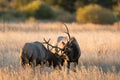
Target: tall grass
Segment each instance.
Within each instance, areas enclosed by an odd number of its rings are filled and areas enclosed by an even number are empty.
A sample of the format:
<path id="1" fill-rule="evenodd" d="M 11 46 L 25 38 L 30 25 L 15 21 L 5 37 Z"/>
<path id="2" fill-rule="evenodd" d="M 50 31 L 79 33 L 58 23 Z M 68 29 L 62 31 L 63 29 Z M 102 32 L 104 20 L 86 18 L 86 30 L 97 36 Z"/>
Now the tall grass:
<path id="1" fill-rule="evenodd" d="M 55 31 L 57 30 L 64 31 L 64 29 L 65 29 L 63 24 L 59 22 L 50 22 L 46 21 L 42 22 L 38 21 L 39 22 L 0 22 L 0 31 L 15 31 L 30 32 L 37 32 L 45 30 L 50 31 Z M 67 24 L 72 31 L 88 31 L 95 30 L 99 31 L 102 30 L 115 31 L 119 31 L 120 29 L 120 22 L 116 22 L 115 24 L 111 25 L 101 25 L 95 24 L 97 25 L 93 24 L 89 24 L 91 23 L 85 24 L 80 24 L 76 23 L 72 22 L 74 23 L 67 23 Z"/>
<path id="2" fill-rule="evenodd" d="M 98 31 L 80 31 L 72 30 L 75 28 L 70 28 L 70 32 L 72 36 L 75 36 L 80 46 L 82 54 L 79 60 L 78 70 L 77 73 L 72 72 L 72 70 L 70 70 L 70 74 L 68 74 L 66 73 L 66 69 L 63 68 L 62 71 L 55 70 L 51 68 L 45 67 L 43 70 L 42 74 L 39 73 L 39 69 L 37 67 L 36 70 L 36 74 L 33 76 L 30 71 L 30 69 L 22 70 L 21 68 L 20 70 L 19 63 L 20 55 L 19 57 L 20 50 L 26 42 L 31 42 L 38 41 L 43 42 L 43 38 L 49 39 L 50 38 L 51 38 L 51 42 L 53 45 L 56 41 L 56 38 L 61 35 L 67 36 L 63 32 L 65 31 L 64 28 L 60 29 L 60 30 L 56 28 L 57 31 L 46 30 L 47 28 L 44 30 L 37 31 L 37 32 L 31 29 L 30 33 L 26 30 L 30 28 L 29 27 L 25 27 L 24 31 L 16 31 L 12 30 L 3 32 L 0 32 L 0 80 L 119 80 L 120 78 L 120 37 L 120 32 L 114 31 L 102 31 L 104 30 Z M 50 23 L 47 24 L 41 24 L 47 27 L 49 27 L 50 26 Z M 57 23 L 55 24 L 51 24 L 52 25 L 56 25 L 60 26 L 61 24 Z M 71 24 L 69 24 L 69 26 L 74 26 Z M 71 69 L 73 66 L 74 65 L 71 65 Z M 19 24 L 17 25 L 16 23 L 17 27 Z M 33 28 L 32 25 L 31 28 Z M 26 23 L 25 26 L 27 25 Z"/>

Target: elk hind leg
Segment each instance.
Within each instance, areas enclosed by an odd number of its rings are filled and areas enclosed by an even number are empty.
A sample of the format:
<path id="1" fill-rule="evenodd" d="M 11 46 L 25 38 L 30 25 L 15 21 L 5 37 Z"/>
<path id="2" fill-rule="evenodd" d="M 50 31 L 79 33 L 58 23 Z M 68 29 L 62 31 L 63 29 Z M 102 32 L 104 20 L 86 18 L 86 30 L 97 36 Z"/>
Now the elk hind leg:
<path id="1" fill-rule="evenodd" d="M 41 62 L 40 66 L 39 64 L 40 74 L 42 74 L 42 70 L 44 66 L 44 62 Z"/>
<path id="2" fill-rule="evenodd" d="M 75 62 L 74 63 L 74 67 L 73 71 L 76 72 L 77 72 L 76 67 L 78 65 L 78 61 L 77 61 Z"/>
<path id="3" fill-rule="evenodd" d="M 30 63 L 32 69 L 32 71 L 35 75 L 35 72 L 36 60 L 34 60 L 31 62 Z"/>

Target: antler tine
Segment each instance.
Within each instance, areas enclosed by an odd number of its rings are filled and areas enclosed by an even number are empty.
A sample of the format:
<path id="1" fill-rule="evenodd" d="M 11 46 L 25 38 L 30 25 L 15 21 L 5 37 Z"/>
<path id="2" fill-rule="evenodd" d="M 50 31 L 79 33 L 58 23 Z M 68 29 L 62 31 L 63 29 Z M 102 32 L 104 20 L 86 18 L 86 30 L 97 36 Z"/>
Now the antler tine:
<path id="1" fill-rule="evenodd" d="M 49 43 L 51 39 L 50 39 L 47 41 L 44 37 L 43 41 L 44 39 L 45 43 Z"/>
<path id="2" fill-rule="evenodd" d="M 45 43 L 49 44 L 49 43 L 51 39 L 50 38 L 47 42 L 45 38 L 44 38 Z M 49 45 L 47 45 L 48 50 L 49 49 Z"/>
<path id="3" fill-rule="evenodd" d="M 49 43 L 51 39 L 49 37 L 48 43 Z"/>
<path id="4" fill-rule="evenodd" d="M 43 39 L 46 44 L 48 43 L 45 38 Z"/>
<path id="5" fill-rule="evenodd" d="M 53 48 L 57 48 L 61 50 L 63 50 L 63 49 L 56 46 L 54 46 L 50 44 L 49 45 L 50 38 L 47 42 L 45 38 L 44 37 L 43 41 L 44 40 L 46 44 L 47 44 Z"/>
<path id="6" fill-rule="evenodd" d="M 46 41 L 43 43 L 49 44 L 50 39 L 47 41 L 45 38 L 42 40 Z M 48 50 L 49 50 L 49 46 L 47 45 Z"/>
<path id="7" fill-rule="evenodd" d="M 67 32 L 64 32 L 68 35 L 69 39 L 70 41 L 71 36 L 70 38 L 69 30 L 66 24 L 64 22 L 63 24 L 65 25 Z"/>

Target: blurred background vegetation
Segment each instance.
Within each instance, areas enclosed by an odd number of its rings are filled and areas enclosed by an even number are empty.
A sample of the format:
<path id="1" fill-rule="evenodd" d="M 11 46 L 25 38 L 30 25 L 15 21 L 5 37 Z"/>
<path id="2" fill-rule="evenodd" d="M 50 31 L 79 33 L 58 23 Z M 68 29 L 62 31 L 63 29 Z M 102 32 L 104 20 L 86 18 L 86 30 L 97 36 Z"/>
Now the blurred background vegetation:
<path id="1" fill-rule="evenodd" d="M 87 23 L 104 24 L 113 24 L 115 22 L 120 21 L 120 0 L 0 0 L 0 20 L 3 21 L 3 20 L 8 21 L 28 21 L 45 20 L 69 22 Z"/>

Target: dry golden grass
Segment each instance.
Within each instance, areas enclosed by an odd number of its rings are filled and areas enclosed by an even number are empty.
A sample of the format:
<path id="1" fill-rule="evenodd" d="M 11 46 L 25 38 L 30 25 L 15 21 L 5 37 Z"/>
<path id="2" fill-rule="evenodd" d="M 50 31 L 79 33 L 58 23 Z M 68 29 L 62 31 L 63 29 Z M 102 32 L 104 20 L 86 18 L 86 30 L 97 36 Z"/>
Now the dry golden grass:
<path id="1" fill-rule="evenodd" d="M 119 80 L 120 78 L 120 74 L 118 74 L 111 72 L 104 73 L 104 72 L 96 67 L 97 66 L 87 69 L 83 66 L 82 66 L 80 71 L 76 72 L 78 73 L 70 72 L 68 75 L 65 70 L 64 72 L 63 70 L 59 72 L 57 71 L 52 71 L 51 73 L 45 72 L 44 71 L 41 75 L 39 72 L 36 72 L 36 74 L 34 76 L 30 74 L 32 73 L 28 71 L 21 71 L 20 69 L 16 70 L 13 68 L 9 70 L 8 68 L 0 69 L 0 80 Z"/>
<path id="2" fill-rule="evenodd" d="M 26 31 L 24 32 L 28 31 L 26 32 L 35 31 L 33 32 L 46 30 L 50 31 L 53 31 L 58 30 L 56 31 L 60 30 L 60 31 L 64 30 L 64 26 L 63 23 L 59 22 L 51 22 L 45 21 L 43 22 L 23 22 L 25 23 L 21 22 L 3 22 L 5 23 L 1 22 L 0 23 L 0 27 L 1 25 L 0 30 L 1 31 L 24 31 L 22 32 Z M 67 24 L 72 31 L 86 31 L 93 30 L 93 31 L 95 30 L 100 31 L 98 30 L 103 30 L 116 31 L 120 30 L 120 22 L 116 22 L 115 24 L 111 25 L 102 25 L 87 23 L 89 24 L 80 24 L 76 23 L 72 22 L 74 23 L 67 23 Z"/>
<path id="3" fill-rule="evenodd" d="M 0 32 L 0 80 L 119 80 L 120 78 L 120 32 L 116 31 L 117 30 L 112 29 L 112 32 L 111 29 L 107 30 L 107 31 L 103 29 L 98 31 L 94 25 L 87 25 L 93 27 L 92 31 L 81 30 L 81 29 L 77 27 L 82 25 L 73 23 L 74 24 L 68 24 L 68 25 L 73 27 L 69 27 L 71 35 L 75 36 L 78 41 L 79 44 L 82 52 L 81 56 L 79 60 L 78 72 L 76 73 L 70 71 L 70 75 L 66 73 L 66 69 L 62 68 L 64 69 L 62 71 L 54 70 L 51 68 L 44 67 L 42 74 L 39 73 L 39 69 L 37 67 L 36 72 L 37 73 L 33 76 L 31 72 L 29 70 L 31 69 L 27 69 L 24 71 L 19 68 L 19 56 L 20 48 L 27 42 L 41 41 L 42 42 L 44 37 L 45 38 L 47 39 L 51 38 L 51 43 L 54 43 L 59 35 L 63 35 L 66 36 L 66 34 L 62 33 L 65 31 L 64 26 L 60 23 L 42 23 L 38 24 L 36 23 L 37 27 L 38 25 L 40 26 L 35 29 L 34 30 L 34 25 L 28 24 L 27 23 L 25 24 L 22 23 L 22 27 L 20 27 L 19 28 L 20 24 L 12 23 L 13 24 L 8 26 L 13 26 L 13 28 L 9 27 L 11 28 L 5 27 L 8 29 L 4 32 Z M 55 27 L 57 26 L 61 26 L 63 27 L 55 28 Z M 9 24 L 5 24 L 6 27 Z M 85 27 L 84 26 L 84 25 L 81 26 Z M 99 26 L 101 25 L 96 25 Z M 39 27 L 42 26 L 44 27 Z M 13 31 L 16 30 L 18 31 Z M 72 69 L 72 64 L 71 67 Z"/>

